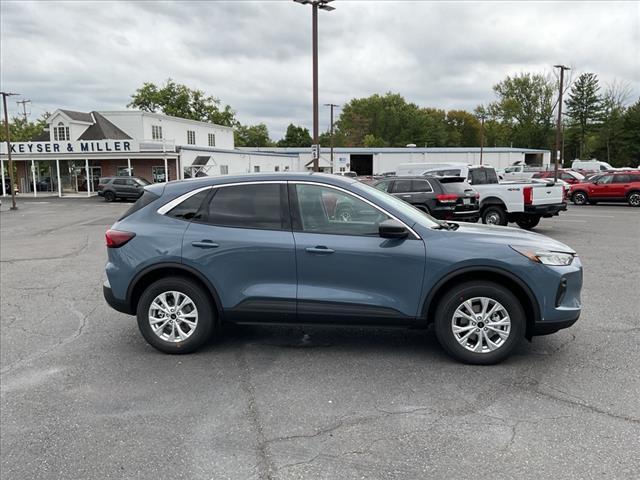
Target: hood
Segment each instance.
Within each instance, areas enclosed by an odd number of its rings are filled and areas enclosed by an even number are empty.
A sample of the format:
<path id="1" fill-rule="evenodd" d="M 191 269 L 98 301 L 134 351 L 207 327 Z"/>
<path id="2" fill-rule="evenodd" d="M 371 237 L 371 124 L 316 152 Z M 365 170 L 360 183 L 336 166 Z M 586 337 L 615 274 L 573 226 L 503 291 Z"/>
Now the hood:
<path id="1" fill-rule="evenodd" d="M 499 244 L 518 246 L 530 246 L 535 248 L 558 252 L 571 253 L 576 254 L 575 250 L 564 244 L 547 236 L 531 232 L 517 228 L 478 224 L 460 223 L 460 227 L 451 233 L 471 236 L 476 243 Z"/>

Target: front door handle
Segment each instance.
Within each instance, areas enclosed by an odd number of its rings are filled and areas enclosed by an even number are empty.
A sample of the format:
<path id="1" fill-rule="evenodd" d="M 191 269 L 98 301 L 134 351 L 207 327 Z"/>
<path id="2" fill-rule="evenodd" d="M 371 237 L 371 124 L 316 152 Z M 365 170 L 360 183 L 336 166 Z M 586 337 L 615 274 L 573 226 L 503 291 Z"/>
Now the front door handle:
<path id="1" fill-rule="evenodd" d="M 402 195 L 402 198 L 411 198 L 411 195 Z"/>
<path id="2" fill-rule="evenodd" d="M 310 247 L 306 248 L 306 251 L 310 253 L 323 254 L 330 254 L 336 252 L 332 249 L 327 248 L 329 247 L 323 246 L 318 246 L 314 247 Z"/>
<path id="3" fill-rule="evenodd" d="M 210 240 L 203 240 L 201 241 L 196 241 L 192 242 L 192 246 L 199 248 L 217 248 L 220 246 L 217 244 Z"/>

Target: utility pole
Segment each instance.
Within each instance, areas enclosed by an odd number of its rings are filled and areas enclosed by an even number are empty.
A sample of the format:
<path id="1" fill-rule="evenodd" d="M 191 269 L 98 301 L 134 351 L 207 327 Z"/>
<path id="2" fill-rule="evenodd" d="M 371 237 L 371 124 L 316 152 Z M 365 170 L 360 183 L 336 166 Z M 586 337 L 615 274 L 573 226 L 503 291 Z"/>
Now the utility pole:
<path id="1" fill-rule="evenodd" d="M 336 104 L 329 103 L 324 105 L 330 107 L 330 158 L 332 170 L 334 165 L 334 109 L 340 106 Z"/>
<path id="2" fill-rule="evenodd" d="M 12 210 L 17 210 L 15 198 L 14 180 L 13 169 L 13 164 L 11 155 L 11 151 L 10 132 L 8 115 L 7 104 L 7 97 L 12 96 L 19 95 L 15 93 L 1 92 L 2 97 L 4 114 L 5 126 L 6 140 L 8 160 L 8 164 L 10 183 L 10 188 L 12 200 L 12 206 L 9 208 Z"/>
<path id="3" fill-rule="evenodd" d="M 313 92 L 313 145 L 312 149 L 313 159 L 313 171 L 319 172 L 319 158 L 320 154 L 319 141 L 319 125 L 318 90 L 318 9 L 329 11 L 336 9 L 328 4 L 334 0 L 293 0 L 297 3 L 312 6 L 312 55 L 313 59 L 312 64 Z"/>
<path id="4" fill-rule="evenodd" d="M 18 101 L 16 102 L 17 104 L 22 106 L 23 113 L 22 114 L 24 118 L 24 121 L 27 122 L 28 118 L 28 114 L 26 108 L 26 104 L 31 103 L 31 100 L 29 99 L 25 99 L 27 100 Z"/>
<path id="5" fill-rule="evenodd" d="M 484 138 L 484 125 L 486 117 L 486 113 L 480 113 L 479 117 L 481 121 L 480 136 L 480 165 L 483 165 L 483 160 Z"/>
<path id="6" fill-rule="evenodd" d="M 556 129 L 555 152 L 556 154 L 554 172 L 554 182 L 557 182 L 558 176 L 559 163 L 561 156 L 562 120 L 562 104 L 564 76 L 564 70 L 571 70 L 568 66 L 560 65 L 554 65 L 554 68 L 560 68 L 559 96 L 558 101 L 558 111 Z"/>

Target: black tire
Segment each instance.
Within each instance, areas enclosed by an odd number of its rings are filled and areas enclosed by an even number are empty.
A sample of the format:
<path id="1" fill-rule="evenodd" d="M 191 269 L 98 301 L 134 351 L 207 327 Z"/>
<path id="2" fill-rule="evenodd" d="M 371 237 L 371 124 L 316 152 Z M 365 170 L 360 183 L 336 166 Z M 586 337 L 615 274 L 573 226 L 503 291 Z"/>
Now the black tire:
<path id="1" fill-rule="evenodd" d="M 490 224 L 497 225 L 506 226 L 508 222 L 507 218 L 507 214 L 505 210 L 502 206 L 496 205 L 490 205 L 484 209 L 481 216 L 483 224 Z"/>
<path id="2" fill-rule="evenodd" d="M 640 207 L 640 192 L 636 191 L 629 193 L 628 197 L 627 198 L 628 204 L 633 207 Z"/>
<path id="3" fill-rule="evenodd" d="M 585 191 L 576 191 L 572 196 L 572 200 L 575 205 L 585 205 L 588 201 L 588 197 Z"/>
<path id="4" fill-rule="evenodd" d="M 104 198 L 106 202 L 113 202 L 116 198 L 116 196 L 114 192 L 110 191 L 106 191 L 104 194 Z"/>
<path id="5" fill-rule="evenodd" d="M 539 224 L 541 217 L 539 216 L 530 215 L 522 218 L 516 221 L 517 225 L 521 228 L 523 229 L 530 230 L 534 228 Z"/>
<path id="6" fill-rule="evenodd" d="M 526 321 L 524 311 L 519 301 L 510 290 L 496 283 L 481 281 L 471 281 L 454 287 L 445 293 L 440 302 L 436 311 L 435 322 L 435 331 L 439 342 L 445 351 L 454 358 L 464 363 L 480 365 L 488 365 L 500 362 L 508 356 L 518 344 L 524 336 L 526 328 Z M 504 308 L 509 316 L 511 324 L 508 337 L 497 349 L 483 353 L 470 351 L 459 343 L 453 332 L 452 323 L 455 312 L 462 303 L 475 297 L 485 297 L 499 302 Z M 474 332 L 471 337 L 475 336 Z"/>
<path id="7" fill-rule="evenodd" d="M 588 200 L 589 205 L 597 205 L 598 202 L 594 200 Z"/>
<path id="8" fill-rule="evenodd" d="M 164 279 L 158 280 L 146 288 L 141 296 L 137 306 L 137 320 L 140 331 L 147 342 L 155 348 L 165 353 L 172 354 L 181 354 L 193 352 L 203 345 L 211 336 L 215 328 L 215 308 L 210 296 L 200 285 L 193 281 L 182 277 L 171 277 Z M 185 340 L 175 342 L 164 340 L 154 333 L 149 322 L 149 310 L 154 299 L 164 292 L 178 292 L 187 296 L 193 301 L 197 310 L 197 324 L 193 331 Z"/>

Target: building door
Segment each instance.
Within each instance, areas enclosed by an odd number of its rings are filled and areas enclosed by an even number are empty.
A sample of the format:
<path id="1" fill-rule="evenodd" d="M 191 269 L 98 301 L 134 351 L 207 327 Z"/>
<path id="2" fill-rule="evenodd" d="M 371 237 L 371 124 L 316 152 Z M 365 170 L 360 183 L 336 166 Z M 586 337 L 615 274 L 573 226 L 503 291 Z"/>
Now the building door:
<path id="1" fill-rule="evenodd" d="M 357 173 L 359 175 L 373 175 L 373 154 L 350 154 L 350 170 Z"/>

